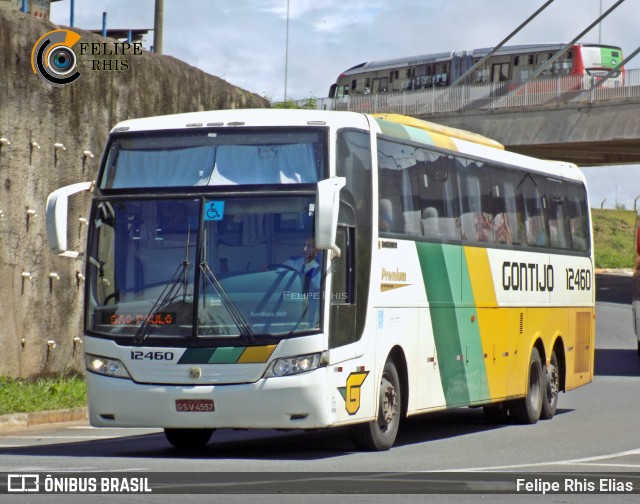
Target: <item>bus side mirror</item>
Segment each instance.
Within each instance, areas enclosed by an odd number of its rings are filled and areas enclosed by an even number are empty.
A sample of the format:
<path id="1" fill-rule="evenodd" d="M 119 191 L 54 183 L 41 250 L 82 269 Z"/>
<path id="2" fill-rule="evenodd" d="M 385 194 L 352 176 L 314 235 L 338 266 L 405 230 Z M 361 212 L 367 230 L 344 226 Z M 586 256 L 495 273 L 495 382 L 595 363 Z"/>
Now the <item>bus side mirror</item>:
<path id="1" fill-rule="evenodd" d="M 346 178 L 342 177 L 335 177 L 318 182 L 315 206 L 315 245 L 318 250 L 332 250 L 336 256 L 340 256 L 341 251 L 336 244 L 336 237 L 339 206 L 339 192 L 346 184 Z"/>
<path id="2" fill-rule="evenodd" d="M 80 255 L 78 251 L 67 251 L 68 212 L 68 199 L 70 195 L 91 189 L 92 182 L 83 182 L 74 184 L 58 189 L 50 194 L 47 199 L 46 212 L 46 228 L 50 249 L 57 254 L 64 257 L 76 258 Z"/>

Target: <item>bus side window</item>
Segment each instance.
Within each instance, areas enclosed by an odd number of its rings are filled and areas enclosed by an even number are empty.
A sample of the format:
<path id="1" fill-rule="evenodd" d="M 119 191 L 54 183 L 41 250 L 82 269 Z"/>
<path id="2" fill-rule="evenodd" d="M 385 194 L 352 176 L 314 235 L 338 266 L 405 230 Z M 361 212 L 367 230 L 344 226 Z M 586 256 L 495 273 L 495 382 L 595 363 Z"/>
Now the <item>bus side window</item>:
<path id="1" fill-rule="evenodd" d="M 398 161 L 399 157 L 402 153 L 402 146 L 385 140 L 380 140 L 378 146 L 379 164 L 379 232 L 400 233 L 405 232 L 404 212 L 413 209 L 410 201 L 403 201 L 410 197 L 411 182 L 408 180 L 409 172 L 402 168 Z"/>
<path id="2" fill-rule="evenodd" d="M 520 245 L 522 241 L 524 225 L 523 214 L 520 194 L 517 191 L 519 177 L 512 172 L 493 166 L 491 168 L 492 188 L 491 194 L 492 200 L 492 208 L 494 213 L 493 222 L 493 231 L 495 243 L 506 245 Z"/>
<path id="3" fill-rule="evenodd" d="M 356 272 L 355 227 L 339 225 L 336 236 L 336 243 L 341 251 L 341 255 L 332 260 L 332 283 L 330 293 L 330 297 L 327 301 L 330 305 L 329 340 L 329 349 L 338 348 L 356 342 L 361 336 L 356 324 L 357 313 L 356 296 Z M 366 299 L 363 307 L 366 307 Z"/>
<path id="4" fill-rule="evenodd" d="M 586 192 L 583 187 L 576 184 L 567 185 L 567 212 L 569 220 L 569 229 L 571 240 L 573 250 L 583 252 L 588 251 L 589 247 L 588 216 L 588 212 L 586 200 Z"/>
<path id="5" fill-rule="evenodd" d="M 560 185 L 560 181 L 552 179 L 547 179 L 547 191 L 549 198 L 549 209 L 548 213 L 549 221 L 549 231 L 551 246 L 555 248 L 564 249 L 570 248 L 570 238 L 569 234 L 570 225 L 567 210 L 567 202 Z"/>
<path id="6" fill-rule="evenodd" d="M 336 235 L 336 243 L 341 251 L 340 257 L 335 257 L 332 261 L 332 280 L 331 297 L 330 301 L 332 305 L 353 304 L 355 299 L 354 293 L 355 283 L 355 269 L 353 247 L 355 230 L 351 227 L 339 226 Z"/>
<path id="7" fill-rule="evenodd" d="M 459 184 L 461 196 L 461 210 L 460 221 L 463 241 L 486 243 L 494 242 L 493 231 L 493 214 L 491 206 L 489 183 L 489 179 L 486 175 L 485 167 L 479 165 L 475 162 L 471 162 L 459 172 Z"/>
<path id="8" fill-rule="evenodd" d="M 528 245 L 534 247 L 547 247 L 549 243 L 549 238 L 546 225 L 546 204 L 544 196 L 539 187 L 540 183 L 535 182 L 532 175 L 527 173 L 523 179 L 522 185 L 524 201 L 525 219 L 525 227 Z"/>
<path id="9" fill-rule="evenodd" d="M 460 240 L 459 214 L 459 206 L 456 189 L 454 185 L 455 179 L 453 168 L 453 158 L 437 153 L 423 151 L 426 161 L 420 162 L 421 168 L 418 172 L 417 183 L 419 187 L 420 229 L 422 236 L 429 238 L 437 238 L 441 240 Z"/>
<path id="10" fill-rule="evenodd" d="M 357 233 L 349 237 L 350 260 L 353 268 L 352 287 L 347 290 L 349 297 L 348 302 L 353 304 L 332 305 L 332 309 L 342 312 L 351 312 L 332 319 L 331 324 L 336 323 L 336 331 L 330 333 L 330 349 L 363 338 L 368 313 L 369 279 L 368 272 L 371 266 L 372 214 L 374 206 L 372 199 L 372 168 L 371 137 L 367 131 L 351 129 L 338 130 L 336 160 L 336 174 L 347 178 L 347 185 L 341 190 L 341 201 L 350 205 L 354 212 L 353 222 L 339 216 L 339 223 L 350 228 L 357 228 Z M 345 327 L 354 327 L 352 330 Z"/>

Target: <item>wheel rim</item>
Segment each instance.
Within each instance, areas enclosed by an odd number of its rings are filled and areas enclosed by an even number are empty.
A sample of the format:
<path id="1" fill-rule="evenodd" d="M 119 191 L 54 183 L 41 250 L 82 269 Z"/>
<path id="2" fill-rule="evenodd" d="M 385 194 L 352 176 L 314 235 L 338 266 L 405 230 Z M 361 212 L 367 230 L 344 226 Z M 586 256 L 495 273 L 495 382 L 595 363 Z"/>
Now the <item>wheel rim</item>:
<path id="1" fill-rule="evenodd" d="M 381 382 L 380 403 L 380 412 L 378 422 L 379 427 L 383 433 L 388 432 L 392 427 L 398 416 L 398 403 L 396 390 L 394 384 L 385 377 L 384 375 Z"/>
<path id="2" fill-rule="evenodd" d="M 552 405 L 559 392 L 559 375 L 557 367 L 553 365 L 550 365 L 547 375 L 546 383 L 546 387 L 548 403 Z"/>

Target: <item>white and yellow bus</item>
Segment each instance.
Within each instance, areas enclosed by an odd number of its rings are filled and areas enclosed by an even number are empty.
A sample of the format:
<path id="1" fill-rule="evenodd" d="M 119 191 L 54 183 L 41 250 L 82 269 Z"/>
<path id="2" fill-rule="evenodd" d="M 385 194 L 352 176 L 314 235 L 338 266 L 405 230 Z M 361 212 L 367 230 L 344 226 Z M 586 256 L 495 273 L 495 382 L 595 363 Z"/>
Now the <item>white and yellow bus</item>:
<path id="1" fill-rule="evenodd" d="M 520 156 L 483 137 L 401 116 L 375 116 L 346 112 L 286 110 L 228 110 L 128 120 L 113 128 L 93 190 L 87 248 L 84 335 L 90 420 L 93 426 L 163 428 L 174 447 L 205 446 L 216 428 L 316 429 L 351 425 L 356 446 L 378 451 L 393 446 L 401 419 L 409 415 L 467 406 L 483 406 L 490 420 L 532 423 L 554 416 L 559 394 L 592 381 L 594 349 L 594 273 L 589 207 L 583 176 L 575 166 Z M 62 255 L 78 255 L 66 249 L 68 197 L 91 184 L 82 182 L 51 193 L 47 206 L 47 224 L 51 248 Z"/>

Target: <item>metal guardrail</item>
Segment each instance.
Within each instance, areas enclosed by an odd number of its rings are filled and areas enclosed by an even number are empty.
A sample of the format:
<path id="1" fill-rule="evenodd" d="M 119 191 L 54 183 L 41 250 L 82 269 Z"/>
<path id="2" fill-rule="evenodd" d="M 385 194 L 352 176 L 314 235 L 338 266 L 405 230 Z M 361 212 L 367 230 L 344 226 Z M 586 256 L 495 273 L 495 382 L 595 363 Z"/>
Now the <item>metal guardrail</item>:
<path id="1" fill-rule="evenodd" d="M 527 83 L 508 81 L 495 83 L 433 88 L 409 91 L 346 96 L 339 98 L 322 98 L 316 99 L 317 108 L 327 110 L 344 110 L 368 113 L 395 113 L 414 116 L 475 110 L 492 110 L 512 108 L 590 103 L 631 98 L 640 98 L 640 69 L 625 70 L 622 79 L 611 79 L 598 87 L 598 76 L 568 76 L 535 80 Z"/>

